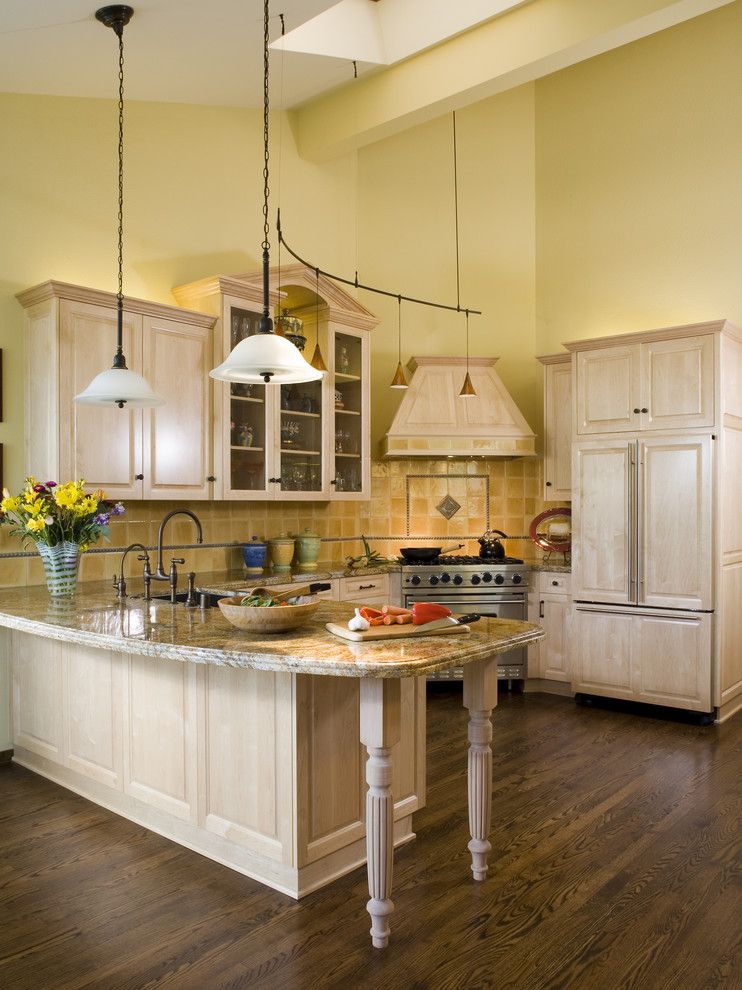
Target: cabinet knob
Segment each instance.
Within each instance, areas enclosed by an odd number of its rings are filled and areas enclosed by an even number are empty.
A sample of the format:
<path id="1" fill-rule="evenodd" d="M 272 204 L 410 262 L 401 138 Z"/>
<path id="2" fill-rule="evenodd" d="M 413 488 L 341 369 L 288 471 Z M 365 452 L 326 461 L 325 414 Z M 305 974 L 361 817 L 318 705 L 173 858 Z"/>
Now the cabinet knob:
<path id="1" fill-rule="evenodd" d="M 552 485 L 553 484 L 549 481 L 546 481 L 545 483 L 546 487 L 551 487 Z"/>
<path id="2" fill-rule="evenodd" d="M 332 479 L 329 484 L 334 486 L 337 485 L 337 479 Z"/>
<path id="3" fill-rule="evenodd" d="M 635 407 L 633 410 L 634 414 L 638 414 L 642 411 L 639 407 Z"/>
<path id="4" fill-rule="evenodd" d="M 645 414 L 648 413 L 648 408 L 646 407 L 642 407 L 641 410 L 641 412 Z"/>
<path id="5" fill-rule="evenodd" d="M 268 481 L 270 483 L 281 483 L 281 477 L 272 477 L 274 478 L 269 478 Z"/>
<path id="6" fill-rule="evenodd" d="M 144 475 L 140 473 L 135 475 L 135 480 L 143 480 L 144 476 Z"/>
<path id="7" fill-rule="evenodd" d="M 559 583 L 558 580 L 552 580 L 552 586 L 558 586 Z"/>
<path id="8" fill-rule="evenodd" d="M 216 477 L 212 475 L 209 475 L 206 480 L 211 483 L 216 481 Z"/>

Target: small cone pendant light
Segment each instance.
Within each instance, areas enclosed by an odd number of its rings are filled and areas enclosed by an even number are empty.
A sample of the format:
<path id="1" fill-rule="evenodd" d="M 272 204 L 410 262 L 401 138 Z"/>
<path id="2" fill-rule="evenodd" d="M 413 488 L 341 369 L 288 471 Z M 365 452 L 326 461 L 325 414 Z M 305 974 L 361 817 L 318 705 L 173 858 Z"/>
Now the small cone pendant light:
<path id="1" fill-rule="evenodd" d="M 322 372 L 328 371 L 321 352 L 319 340 L 319 268 L 315 269 L 316 281 L 316 343 L 314 352 L 310 364 L 316 370 Z"/>
<path id="2" fill-rule="evenodd" d="M 467 398 L 476 397 L 477 394 L 472 382 L 469 371 L 469 311 L 465 309 L 466 323 L 466 371 L 465 378 L 459 396 Z"/>
<path id="3" fill-rule="evenodd" d="M 405 389 L 409 387 L 405 377 L 403 367 L 401 361 L 401 294 L 398 298 L 398 363 L 395 374 L 389 386 L 394 389 Z"/>

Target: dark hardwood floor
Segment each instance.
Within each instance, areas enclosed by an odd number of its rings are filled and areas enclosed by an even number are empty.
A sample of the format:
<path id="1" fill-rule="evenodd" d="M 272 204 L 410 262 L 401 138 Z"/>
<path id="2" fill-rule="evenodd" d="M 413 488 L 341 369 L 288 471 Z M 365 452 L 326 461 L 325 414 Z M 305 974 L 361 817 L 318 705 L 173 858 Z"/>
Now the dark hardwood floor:
<path id="1" fill-rule="evenodd" d="M 417 840 L 396 854 L 392 942 L 384 953 L 370 949 L 363 869 L 298 903 L 175 845 L 16 766 L 0 766 L 0 987 L 4 990 L 60 990 L 168 987 L 178 990 L 239 990 L 243 988 L 348 988 L 572 990 L 694 990 L 742 988 L 742 894 L 740 844 L 742 801 L 742 716 L 723 726 L 705 728 L 596 708 L 545 696 L 503 696 L 495 714 L 492 876 L 484 885 L 470 881 L 466 808 L 465 718 L 458 686 L 438 686 L 429 706 L 429 806 L 416 817 Z"/>

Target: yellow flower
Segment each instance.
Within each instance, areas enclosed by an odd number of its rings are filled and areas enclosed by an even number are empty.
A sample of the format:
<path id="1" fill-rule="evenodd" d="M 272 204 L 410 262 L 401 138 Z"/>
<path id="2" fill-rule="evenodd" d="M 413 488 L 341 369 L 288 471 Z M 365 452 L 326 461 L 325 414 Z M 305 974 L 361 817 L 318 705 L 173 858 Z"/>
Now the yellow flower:
<path id="1" fill-rule="evenodd" d="M 81 492 L 78 487 L 74 482 L 69 482 L 56 488 L 54 492 L 54 500 L 59 507 L 70 508 L 78 502 L 81 496 Z"/>
<path id="2" fill-rule="evenodd" d="M 30 518 L 26 524 L 26 529 L 32 532 L 38 532 L 42 531 L 45 527 L 44 519 L 38 518 Z"/>
<path id="3" fill-rule="evenodd" d="M 4 488 L 3 493 L 5 496 L 0 503 L 0 508 L 4 513 L 13 512 L 18 512 L 20 508 L 20 501 L 19 497 L 12 497 Z"/>
<path id="4" fill-rule="evenodd" d="M 89 543 L 80 543 L 79 548 L 80 552 L 83 553 L 87 551 L 89 547 Z"/>
<path id="5" fill-rule="evenodd" d="M 42 500 L 38 500 L 31 503 L 26 503 L 21 507 L 25 513 L 35 518 L 46 514 L 46 505 Z"/>

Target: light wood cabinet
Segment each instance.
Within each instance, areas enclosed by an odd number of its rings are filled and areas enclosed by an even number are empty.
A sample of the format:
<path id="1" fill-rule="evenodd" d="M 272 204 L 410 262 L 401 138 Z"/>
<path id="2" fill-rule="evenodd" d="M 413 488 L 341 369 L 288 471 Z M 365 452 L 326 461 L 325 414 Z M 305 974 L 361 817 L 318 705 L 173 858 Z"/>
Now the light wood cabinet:
<path id="1" fill-rule="evenodd" d="M 600 695 L 709 713 L 713 706 L 711 671 L 713 616 L 705 613 L 608 611 L 580 604 L 574 610 L 574 638 L 575 660 L 573 688 L 576 692 Z"/>
<path id="2" fill-rule="evenodd" d="M 532 573 L 528 601 L 528 621 L 541 625 L 547 634 L 544 639 L 528 648 L 528 677 L 569 683 L 571 679 L 572 656 L 571 631 L 571 616 L 572 598 L 570 592 L 570 575 L 558 572 L 541 571 Z"/>
<path id="3" fill-rule="evenodd" d="M 153 830 L 296 898 L 305 895 L 363 864 L 365 857 L 365 749 L 359 744 L 360 680 L 352 678 L 325 677 L 171 661 L 60 642 L 14 631 L 2 631 L 10 658 L 13 689 L 12 736 L 16 761 Z M 402 736 L 393 748 L 394 828 L 396 843 L 412 840 L 412 814 L 425 804 L 425 678 L 407 678 L 401 684 Z"/>
<path id="4" fill-rule="evenodd" d="M 368 499 L 370 490 L 370 356 L 369 331 L 378 323 L 371 313 L 327 279 L 299 264 L 270 271 L 270 302 L 275 311 L 284 310 L 303 321 L 306 338 L 305 357 L 310 360 L 318 339 L 328 371 L 321 381 L 290 385 L 246 385 L 215 382 L 214 441 L 217 479 L 214 498 L 248 500 L 301 500 Z M 173 289 L 179 303 L 212 314 L 217 320 L 215 361 L 218 365 L 241 339 L 257 332 L 262 306 L 262 273 L 249 273 L 231 277 L 217 276 Z"/>
<path id="5" fill-rule="evenodd" d="M 715 388 L 714 333 L 679 334 L 675 337 L 671 330 L 654 337 L 650 334 L 631 334 L 632 342 L 628 342 L 626 336 L 593 342 L 599 346 L 577 350 L 575 386 L 575 431 L 578 436 L 652 430 L 696 429 L 713 426 L 715 421 Z"/>
<path id="6" fill-rule="evenodd" d="M 210 370 L 214 319 L 199 313 L 133 299 L 125 300 L 123 346 L 129 368 L 144 375 L 167 405 L 149 410 L 76 405 L 73 397 L 85 389 L 94 376 L 111 365 L 116 343 L 116 295 L 51 281 L 17 295 L 26 315 L 27 354 L 26 375 L 26 473 L 56 480 L 85 479 L 89 486 L 103 488 L 111 498 L 204 500 L 211 497 L 212 448 Z"/>
<path id="7" fill-rule="evenodd" d="M 544 368 L 544 501 L 563 501 L 572 499 L 571 480 L 572 400 L 572 361 L 569 353 L 538 357 Z"/>
<path id="8" fill-rule="evenodd" d="M 739 661 L 739 607 L 742 567 L 742 528 L 738 504 L 742 464 L 742 332 L 724 320 L 566 344 L 575 361 L 573 457 L 573 586 L 580 671 L 577 690 L 710 712 L 723 721 L 742 707 L 742 666 Z"/>

